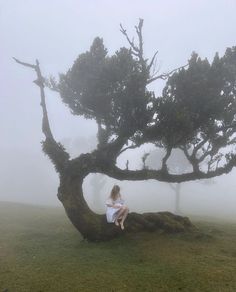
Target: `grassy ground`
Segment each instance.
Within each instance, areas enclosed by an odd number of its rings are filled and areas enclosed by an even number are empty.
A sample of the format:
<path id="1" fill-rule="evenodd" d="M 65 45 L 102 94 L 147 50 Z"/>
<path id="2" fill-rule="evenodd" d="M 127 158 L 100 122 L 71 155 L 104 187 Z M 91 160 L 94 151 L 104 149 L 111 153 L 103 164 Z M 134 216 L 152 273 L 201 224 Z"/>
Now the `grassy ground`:
<path id="1" fill-rule="evenodd" d="M 5 291 L 11 292 L 68 291 L 114 291 L 202 291 L 216 292 L 221 291 L 236 291 L 236 224 L 231 224 L 196 222 L 197 226 L 205 232 L 206 236 L 201 236 L 181 234 L 177 235 L 143 234 L 138 234 L 103 243 L 89 243 L 83 240 L 70 224 L 61 209 L 43 208 L 0 202 L 0 292 Z"/>

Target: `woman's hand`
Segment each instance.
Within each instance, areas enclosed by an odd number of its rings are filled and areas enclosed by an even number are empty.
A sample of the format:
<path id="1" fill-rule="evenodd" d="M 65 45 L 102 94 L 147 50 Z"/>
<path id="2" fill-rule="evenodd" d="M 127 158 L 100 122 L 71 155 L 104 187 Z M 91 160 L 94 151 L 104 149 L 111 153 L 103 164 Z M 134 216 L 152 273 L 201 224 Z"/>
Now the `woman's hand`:
<path id="1" fill-rule="evenodd" d="M 116 204 L 112 206 L 114 207 L 112 208 L 118 209 L 122 206 L 120 204 Z"/>

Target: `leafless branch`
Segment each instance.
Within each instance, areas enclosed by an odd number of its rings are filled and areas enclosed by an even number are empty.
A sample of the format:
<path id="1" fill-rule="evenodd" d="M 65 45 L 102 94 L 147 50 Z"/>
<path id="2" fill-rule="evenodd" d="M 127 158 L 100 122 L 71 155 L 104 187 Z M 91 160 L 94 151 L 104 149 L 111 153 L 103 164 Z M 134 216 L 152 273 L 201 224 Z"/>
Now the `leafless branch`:
<path id="1" fill-rule="evenodd" d="M 134 40 L 131 40 L 127 33 L 126 28 L 125 30 L 121 23 L 120 26 L 120 30 L 121 32 L 126 38 L 131 47 L 131 53 L 139 59 L 140 64 L 143 71 L 146 70 L 146 60 L 144 60 L 143 53 L 143 39 L 142 35 L 143 19 L 140 19 L 139 22 L 138 26 L 135 26 L 136 31 L 138 38 L 138 44 L 137 46 L 134 42 Z"/>
<path id="2" fill-rule="evenodd" d="M 37 66 L 32 64 L 26 63 L 19 60 L 14 57 L 12 58 L 18 63 L 24 66 L 32 68 L 36 70 Z"/>
<path id="3" fill-rule="evenodd" d="M 156 51 L 152 58 L 150 63 L 147 68 L 148 70 L 149 72 L 154 63 L 156 59 L 156 55 L 158 54 L 158 51 Z"/>
<path id="4" fill-rule="evenodd" d="M 189 154 L 186 146 L 184 145 L 185 146 L 179 148 L 183 151 L 183 152 L 185 155 L 188 161 L 189 160 L 190 160 L 191 155 Z"/>
<path id="5" fill-rule="evenodd" d="M 196 158 L 197 151 L 209 140 L 209 136 L 206 136 L 205 138 L 194 147 L 192 154 L 192 156 Z"/>
<path id="6" fill-rule="evenodd" d="M 122 149 L 119 153 L 119 155 L 126 151 L 126 150 L 130 149 L 134 149 L 140 146 L 141 145 L 133 144 L 131 145 L 126 147 Z"/>
<path id="7" fill-rule="evenodd" d="M 188 66 L 188 64 L 187 64 L 183 66 L 182 66 L 172 70 L 173 71 L 167 72 L 169 73 L 164 73 L 157 76 L 153 77 L 148 80 L 147 79 L 147 84 L 149 84 L 153 82 L 158 79 L 166 80 L 167 79 L 174 73 L 177 71 L 182 69 Z"/>
<path id="8" fill-rule="evenodd" d="M 139 44 L 139 52 L 141 59 L 143 56 L 143 44 L 142 31 L 143 23 L 143 19 L 140 19 L 139 21 L 139 25 L 137 26 L 135 26 L 136 32 L 138 36 Z"/>
<path id="9" fill-rule="evenodd" d="M 21 65 L 31 68 L 35 70 L 37 75 L 37 79 L 33 82 L 40 87 L 40 91 L 41 101 L 41 105 L 43 113 L 42 124 L 42 131 L 47 139 L 43 142 L 43 148 L 46 154 L 47 154 L 54 164 L 56 168 L 59 172 L 64 168 L 65 164 L 68 160 L 69 159 L 69 155 L 61 144 L 56 142 L 51 131 L 48 117 L 46 104 L 45 100 L 44 83 L 44 79 L 42 76 L 39 64 L 39 62 L 37 59 L 35 65 L 23 62 L 15 58 L 13 58 L 15 61 Z"/>
<path id="10" fill-rule="evenodd" d="M 207 156 L 211 154 L 212 148 L 210 147 L 212 147 L 211 143 L 208 143 L 208 145 L 206 149 L 204 149 L 203 154 L 203 155 L 197 158 L 198 162 L 199 163 L 203 161 Z"/>
<path id="11" fill-rule="evenodd" d="M 198 161 L 192 154 L 190 155 L 186 147 L 187 146 L 180 147 L 181 151 L 182 149 L 183 151 L 185 155 L 185 156 L 189 162 L 192 166 L 194 171 L 197 172 L 199 172 L 199 168 Z"/>
<path id="12" fill-rule="evenodd" d="M 167 171 L 167 164 L 166 166 L 167 160 L 168 160 L 170 156 L 172 151 L 172 147 L 168 147 L 166 151 L 166 153 L 162 160 L 162 170 Z"/>
<path id="13" fill-rule="evenodd" d="M 49 88 L 51 90 L 56 92 L 60 92 L 59 87 L 58 89 L 58 85 L 56 79 L 52 76 L 48 77 L 50 78 L 45 78 L 44 81 L 45 86 Z"/>
<path id="14" fill-rule="evenodd" d="M 122 25 L 121 23 L 120 25 L 120 29 L 121 33 L 125 36 L 133 51 L 137 53 L 139 53 L 139 51 L 138 47 L 135 46 L 134 41 L 131 41 L 127 33 L 127 32 Z"/>

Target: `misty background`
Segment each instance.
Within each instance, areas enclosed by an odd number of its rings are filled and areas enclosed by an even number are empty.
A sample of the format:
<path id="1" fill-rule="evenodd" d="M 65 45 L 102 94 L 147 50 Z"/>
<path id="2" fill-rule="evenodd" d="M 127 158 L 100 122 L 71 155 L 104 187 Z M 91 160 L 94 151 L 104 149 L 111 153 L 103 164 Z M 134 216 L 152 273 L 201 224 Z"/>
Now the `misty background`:
<path id="1" fill-rule="evenodd" d="M 186 64 L 192 52 L 196 51 L 202 58 L 206 57 L 211 61 L 217 51 L 221 56 L 227 47 L 236 46 L 236 20 L 235 16 L 236 0 L 217 0 L 213 1 L 195 0 L 132 0 L 128 1 L 90 0 L 50 0 L 0 0 L 0 29 L 1 49 L 0 60 L 1 64 L 0 81 L 1 86 L 0 101 L 0 125 L 1 129 L 0 158 L 0 201 L 9 201 L 43 205 L 61 206 L 56 196 L 59 179 L 49 159 L 43 154 L 40 143 L 44 138 L 41 129 L 42 114 L 40 104 L 39 89 L 32 81 L 36 79 L 34 72 L 15 63 L 11 57 L 33 64 L 38 57 L 42 72 L 45 77 L 67 71 L 79 54 L 87 50 L 96 36 L 102 37 L 110 55 L 121 47 L 129 45 L 118 29 L 121 22 L 131 36 L 135 36 L 134 27 L 140 18 L 144 19 L 143 31 L 145 55 L 150 58 L 157 49 L 160 72 L 166 72 Z M 87 202 L 94 210 L 102 212 L 105 208 L 104 203 L 114 182 L 121 186 L 121 193 L 132 211 L 156 211 L 165 210 L 174 211 L 175 194 L 169 184 L 155 181 L 135 182 L 124 181 L 120 182 L 104 176 L 102 184 L 100 175 L 88 175 L 84 185 Z M 218 217 L 236 220 L 236 169 L 229 174 L 215 178 L 209 182 L 190 182 L 182 184 L 180 208 L 183 213 Z M 73 158 L 81 153 L 90 151 L 96 147 L 96 124 L 92 121 L 71 115 L 68 108 L 63 104 L 56 93 L 46 90 L 46 99 L 51 127 L 57 141 L 61 141 Z M 153 146 L 148 145 L 135 151 L 128 151 L 117 162 L 124 167 L 128 158 L 130 168 L 142 167 L 142 155 L 153 150 Z M 165 83 L 158 81 L 151 88 L 160 93 Z M 158 166 L 158 159 L 150 154 L 148 164 Z M 100 188 L 95 187 L 100 180 Z"/>

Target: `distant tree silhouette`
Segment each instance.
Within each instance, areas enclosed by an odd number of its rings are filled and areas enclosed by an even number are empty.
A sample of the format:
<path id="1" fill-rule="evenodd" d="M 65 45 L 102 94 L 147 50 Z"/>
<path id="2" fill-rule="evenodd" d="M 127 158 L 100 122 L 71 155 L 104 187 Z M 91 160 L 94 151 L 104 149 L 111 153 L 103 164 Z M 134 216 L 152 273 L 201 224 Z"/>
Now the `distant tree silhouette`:
<path id="1" fill-rule="evenodd" d="M 104 209 L 105 203 L 101 198 L 102 192 L 103 191 L 106 184 L 106 178 L 105 176 L 101 174 L 96 174 L 98 175 L 93 175 L 90 180 L 90 184 L 92 188 L 92 197 L 93 201 L 94 209 L 100 212 Z"/>

